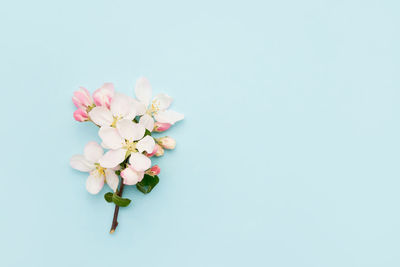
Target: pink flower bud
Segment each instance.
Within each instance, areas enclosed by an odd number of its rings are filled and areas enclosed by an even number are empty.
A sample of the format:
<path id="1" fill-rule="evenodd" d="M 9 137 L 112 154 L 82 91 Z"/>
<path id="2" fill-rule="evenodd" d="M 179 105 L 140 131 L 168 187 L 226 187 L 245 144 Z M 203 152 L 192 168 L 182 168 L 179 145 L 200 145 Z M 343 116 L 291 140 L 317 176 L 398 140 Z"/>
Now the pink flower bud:
<path id="1" fill-rule="evenodd" d="M 157 139 L 157 143 L 163 147 L 163 148 L 168 149 L 174 149 L 176 145 L 176 141 L 172 138 L 168 136 L 166 136 Z"/>
<path id="2" fill-rule="evenodd" d="M 151 157 L 155 155 L 158 149 L 157 146 L 158 146 L 157 143 L 154 147 L 153 151 L 152 152 L 147 154 L 147 157 Z"/>
<path id="3" fill-rule="evenodd" d="M 146 173 L 147 174 L 153 176 L 157 175 L 159 174 L 161 169 L 160 168 L 158 165 L 154 165 L 154 166 L 147 170 Z"/>
<path id="4" fill-rule="evenodd" d="M 165 131 L 171 127 L 171 124 L 167 123 L 155 122 L 154 127 L 154 131 L 157 132 L 161 132 Z"/>
<path id="5" fill-rule="evenodd" d="M 74 104 L 77 108 L 80 108 L 85 109 L 90 106 L 93 105 L 93 101 L 88 90 L 82 87 L 80 87 L 79 90 L 75 91 L 73 95 L 72 100 Z"/>
<path id="6" fill-rule="evenodd" d="M 164 150 L 160 145 L 156 144 L 155 146 L 157 147 L 157 152 L 156 150 L 155 156 L 159 157 L 163 155 L 164 154 Z"/>
<path id="7" fill-rule="evenodd" d="M 88 113 L 86 112 L 87 111 L 81 108 L 78 108 L 73 114 L 74 119 L 77 121 L 82 122 L 87 121 L 89 120 Z"/>
<path id="8" fill-rule="evenodd" d="M 114 85 L 111 83 L 104 83 L 102 87 L 98 88 L 93 94 L 94 104 L 95 102 L 96 106 L 105 106 L 108 108 L 110 108 L 110 104 L 112 99 L 114 95 Z"/>

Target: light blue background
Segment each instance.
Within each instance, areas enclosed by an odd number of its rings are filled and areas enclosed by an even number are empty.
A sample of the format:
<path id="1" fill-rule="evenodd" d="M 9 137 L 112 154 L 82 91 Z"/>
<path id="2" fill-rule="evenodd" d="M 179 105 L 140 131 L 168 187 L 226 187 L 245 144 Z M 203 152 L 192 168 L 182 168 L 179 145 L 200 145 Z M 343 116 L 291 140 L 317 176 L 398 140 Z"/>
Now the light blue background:
<path id="1" fill-rule="evenodd" d="M 400 266 L 399 163 L 400 70 L 399 1 L 197 1 L 173 1 L 2 1 L 0 5 L 1 138 L 0 251 L 0 266 L 266 266 L 309 267 Z M 135 80 L 143 75 L 150 79 L 155 93 L 165 92 L 174 97 L 173 109 L 185 113 L 186 119 L 167 133 L 179 141 L 176 149 L 157 161 L 162 169 L 161 182 L 151 194 L 145 196 L 132 187 L 124 195 L 133 199 L 133 206 L 121 210 L 119 227 L 114 235 L 108 235 L 114 207 L 103 200 L 103 193 L 93 197 L 85 191 L 85 175 L 69 168 L 69 156 L 81 152 L 88 141 L 98 140 L 96 126 L 74 122 L 71 95 L 81 84 L 92 91 L 105 82 L 114 82 L 118 90 L 132 95 Z"/>

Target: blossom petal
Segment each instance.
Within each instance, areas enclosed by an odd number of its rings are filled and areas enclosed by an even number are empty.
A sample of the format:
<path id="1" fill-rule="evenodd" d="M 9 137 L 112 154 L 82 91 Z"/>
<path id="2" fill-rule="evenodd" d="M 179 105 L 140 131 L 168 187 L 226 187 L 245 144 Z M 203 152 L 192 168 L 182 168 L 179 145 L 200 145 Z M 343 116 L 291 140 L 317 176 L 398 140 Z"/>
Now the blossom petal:
<path id="1" fill-rule="evenodd" d="M 122 137 L 130 141 L 134 141 L 139 140 L 143 137 L 145 133 L 145 129 L 143 125 L 138 124 L 128 120 L 120 120 L 122 121 L 118 121 L 116 126 L 118 130 L 118 131 Z"/>
<path id="2" fill-rule="evenodd" d="M 101 176 L 97 170 L 93 170 L 95 171 L 92 171 L 86 181 L 86 188 L 88 192 L 92 194 L 96 194 L 100 192 L 104 185 L 104 178 L 102 175 Z"/>
<path id="3" fill-rule="evenodd" d="M 145 114 L 146 112 L 146 108 L 145 104 L 144 104 L 140 102 L 135 99 L 133 99 L 132 97 L 131 102 L 136 112 L 136 115 L 140 116 Z"/>
<path id="4" fill-rule="evenodd" d="M 184 115 L 180 113 L 170 110 L 165 110 L 167 111 L 162 111 L 157 113 L 154 117 L 155 117 L 156 121 L 164 123 L 168 123 L 172 124 L 176 123 L 176 122 L 184 119 Z"/>
<path id="5" fill-rule="evenodd" d="M 159 93 L 161 94 L 156 95 L 153 100 L 152 102 L 157 106 L 160 111 L 163 111 L 167 109 L 171 104 L 173 100 L 172 97 L 169 96 L 163 93 Z"/>
<path id="6" fill-rule="evenodd" d="M 138 100 L 143 103 L 146 107 L 147 108 L 150 102 L 152 93 L 152 89 L 150 84 L 148 80 L 146 78 L 142 77 L 137 80 L 135 87 L 135 93 Z"/>
<path id="7" fill-rule="evenodd" d="M 154 138 L 148 135 L 146 136 L 138 142 L 136 146 L 137 150 L 141 153 L 144 151 L 146 151 L 148 153 L 152 153 L 154 149 L 155 145 L 155 141 Z"/>
<path id="8" fill-rule="evenodd" d="M 122 147 L 124 143 L 124 139 L 121 136 L 116 128 L 111 127 L 107 126 L 102 126 L 99 131 L 99 135 L 106 147 L 112 149 L 117 149 Z"/>
<path id="9" fill-rule="evenodd" d="M 85 157 L 88 161 L 96 164 L 103 154 L 103 148 L 97 143 L 93 141 L 92 141 L 88 143 L 87 143 L 84 149 L 84 155 Z"/>
<path id="10" fill-rule="evenodd" d="M 93 163 L 88 161 L 83 155 L 75 155 L 71 157 L 70 162 L 70 166 L 75 169 L 84 172 L 89 172 L 95 168 L 95 167 Z"/>
<path id="11" fill-rule="evenodd" d="M 150 115 L 146 114 L 144 114 L 139 120 L 139 124 L 143 125 L 146 129 L 150 131 L 150 132 L 153 131 L 154 125 L 154 120 Z"/>
<path id="12" fill-rule="evenodd" d="M 121 172 L 121 176 L 123 179 L 123 183 L 127 185 L 133 185 L 142 180 L 144 175 L 144 172 L 138 172 L 136 171 L 131 167 L 130 166 L 128 167 L 122 171 Z"/>
<path id="13" fill-rule="evenodd" d="M 100 159 L 99 162 L 102 167 L 107 168 L 113 168 L 125 160 L 125 158 L 127 150 L 122 148 L 120 149 L 114 150 L 110 150 L 103 155 Z"/>
<path id="14" fill-rule="evenodd" d="M 140 103 L 135 99 L 129 96 L 128 99 L 129 102 L 128 107 L 128 111 L 126 115 L 123 118 L 127 119 L 132 120 L 137 116 L 139 115 L 138 110 L 138 105 L 137 107 L 136 103 Z M 143 103 L 142 106 L 143 107 L 144 107 Z"/>
<path id="15" fill-rule="evenodd" d="M 119 93 L 115 93 L 110 105 L 110 109 L 113 116 L 117 117 L 121 117 L 121 118 L 125 116 L 129 113 L 131 105 L 131 102 L 129 97 L 123 94 Z"/>
<path id="16" fill-rule="evenodd" d="M 124 120 L 119 120 L 116 125 L 116 128 L 121 137 L 127 140 L 133 141 L 134 134 L 136 127 L 135 123 L 133 121 L 126 119 L 122 119 Z"/>
<path id="17" fill-rule="evenodd" d="M 100 126 L 109 126 L 111 125 L 113 121 L 113 117 L 111 112 L 104 106 L 100 106 L 98 107 L 94 107 L 88 114 L 91 120 L 96 124 Z"/>
<path id="18" fill-rule="evenodd" d="M 105 169 L 105 175 L 106 181 L 110 188 L 115 192 L 117 189 L 119 183 L 119 179 L 114 170 L 110 169 Z"/>
<path id="19" fill-rule="evenodd" d="M 139 172 L 144 171 L 150 168 L 151 166 L 151 160 L 143 154 L 136 152 L 137 153 L 132 153 L 130 157 L 129 162 L 135 170 Z"/>
<path id="20" fill-rule="evenodd" d="M 145 130 L 146 130 L 144 126 L 137 123 L 133 124 L 135 125 L 134 132 L 133 140 L 136 141 L 142 139 L 145 134 Z"/>
<path id="21" fill-rule="evenodd" d="M 111 148 L 107 146 L 103 141 L 101 144 L 101 146 L 105 149 L 111 149 Z"/>

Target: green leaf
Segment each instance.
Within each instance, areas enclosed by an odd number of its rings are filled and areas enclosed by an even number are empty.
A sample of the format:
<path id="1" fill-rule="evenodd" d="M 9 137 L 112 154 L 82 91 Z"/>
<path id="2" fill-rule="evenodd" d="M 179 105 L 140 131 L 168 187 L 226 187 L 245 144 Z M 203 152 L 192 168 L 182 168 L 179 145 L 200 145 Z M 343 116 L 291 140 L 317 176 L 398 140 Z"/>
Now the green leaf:
<path id="1" fill-rule="evenodd" d="M 109 192 L 105 194 L 104 197 L 105 200 L 110 203 L 113 202 L 112 197 L 113 197 L 113 193 L 111 192 Z"/>
<path id="2" fill-rule="evenodd" d="M 159 177 L 156 175 L 157 176 L 152 176 L 145 174 L 144 177 L 141 182 L 137 183 L 136 186 L 138 190 L 145 194 L 146 194 L 152 191 L 153 188 L 157 185 L 159 181 Z"/>
<path id="3" fill-rule="evenodd" d="M 145 135 L 143 136 L 147 136 L 147 135 L 151 136 L 151 132 L 147 129 L 145 131 Z"/>
<path id="4" fill-rule="evenodd" d="M 131 201 L 130 199 L 126 198 L 122 198 L 115 193 L 112 196 L 112 201 L 117 205 L 121 207 L 125 207 L 129 205 Z"/>

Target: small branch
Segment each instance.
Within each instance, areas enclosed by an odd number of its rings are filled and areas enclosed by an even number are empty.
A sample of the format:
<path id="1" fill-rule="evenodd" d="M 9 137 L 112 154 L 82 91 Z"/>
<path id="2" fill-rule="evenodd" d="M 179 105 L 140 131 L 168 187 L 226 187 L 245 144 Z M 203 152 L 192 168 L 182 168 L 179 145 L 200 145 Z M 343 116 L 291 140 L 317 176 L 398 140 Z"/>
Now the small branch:
<path id="1" fill-rule="evenodd" d="M 115 206 L 114 214 L 112 224 L 110 231 L 110 234 L 114 233 L 117 226 L 118 226 L 118 222 L 117 220 L 119 211 L 119 207 L 120 206 L 116 205 Z M 121 178 L 121 182 L 120 187 L 118 191 L 117 195 L 121 197 L 123 192 L 124 187 L 123 178 Z"/>

